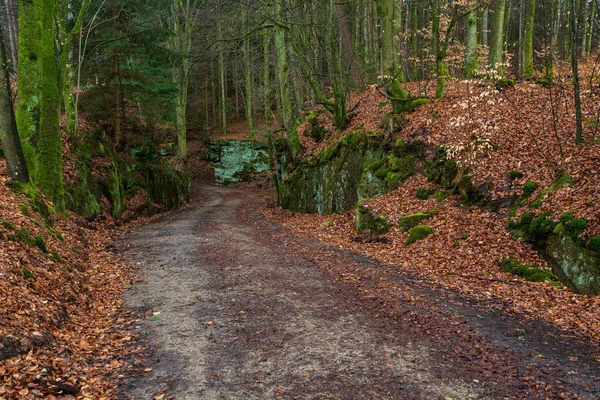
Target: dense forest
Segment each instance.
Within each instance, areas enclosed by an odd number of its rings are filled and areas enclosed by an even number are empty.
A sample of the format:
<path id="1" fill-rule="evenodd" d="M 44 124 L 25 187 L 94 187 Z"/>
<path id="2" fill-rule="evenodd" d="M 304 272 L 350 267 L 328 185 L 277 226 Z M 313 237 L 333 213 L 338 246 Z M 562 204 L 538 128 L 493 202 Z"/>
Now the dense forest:
<path id="1" fill-rule="evenodd" d="M 13 138 L 18 132 L 22 149 L 15 140 L 5 142 L 11 173 L 21 181 L 29 177 L 60 209 L 64 208 L 62 132 L 74 150 L 96 133 L 116 151 L 151 145 L 186 159 L 188 132 L 227 132 L 230 121 L 245 119 L 250 134 L 285 130 L 293 153 L 299 151 L 294 131 L 301 112 L 320 104 L 332 115 L 336 129 L 344 130 L 353 116 L 347 105 L 348 94 L 372 84 L 380 85 L 394 106 L 394 113 L 409 111 L 430 97 L 443 98 L 447 79 L 485 77 L 496 80 L 500 86 L 511 86 L 514 79 L 538 79 L 550 84 L 562 73 L 574 78 L 577 119 L 576 141 L 582 142 L 578 61 L 592 60 L 598 45 L 597 1 L 587 1 L 374 1 L 297 1 L 223 2 L 199 1 L 149 2 L 99 2 L 89 1 L 48 4 L 6 2 L 4 10 L 3 39 L 5 46 L 7 79 L 17 87 L 15 119 L 17 131 L 11 127 L 10 102 L 4 108 L 5 131 Z M 401 83 L 411 81 L 423 82 L 418 93 L 409 93 Z M 557 64 L 568 62 L 572 68 L 567 72 L 556 68 Z"/>
<path id="2" fill-rule="evenodd" d="M 496 398 L 593 398 L 600 393 L 600 295 L 600 181 L 600 5 L 598 0 L 4 0 L 0 5 L 0 50 L 3 66 L 0 78 L 0 398 L 170 398 L 196 385 L 173 360 L 194 359 L 216 398 L 381 398 Z M 422 346 L 399 357 L 385 342 L 402 338 Z M 252 374 L 229 370 L 214 353 L 243 365 L 258 364 Z M 305 343 L 271 366 L 280 344 Z M 377 359 L 377 368 L 355 361 L 354 347 Z M 277 299 L 296 296 L 299 303 L 278 308 Z M 448 383 L 447 370 L 461 371 L 458 384 Z M 330 322 L 345 312 L 353 317 L 340 324 Z M 322 345 L 338 335 L 345 339 L 330 347 Z M 415 374 L 405 360 L 425 366 Z M 280 382 L 275 376 L 288 368 L 294 370 Z M 363 331 L 362 318 L 378 329 Z M 196 311 L 189 323 L 187 306 Z M 164 356 L 158 342 L 171 352 Z"/>

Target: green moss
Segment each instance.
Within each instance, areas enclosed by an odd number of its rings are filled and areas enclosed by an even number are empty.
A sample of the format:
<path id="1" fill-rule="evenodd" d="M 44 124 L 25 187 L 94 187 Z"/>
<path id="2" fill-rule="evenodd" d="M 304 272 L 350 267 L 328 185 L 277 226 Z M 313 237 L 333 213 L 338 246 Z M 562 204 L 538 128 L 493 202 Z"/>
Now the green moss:
<path id="1" fill-rule="evenodd" d="M 600 254 L 600 235 L 598 235 L 590 239 L 590 241 L 588 245 L 588 249 L 598 254 Z"/>
<path id="2" fill-rule="evenodd" d="M 540 282 L 546 281 L 554 285 L 560 285 L 557 278 L 549 271 L 541 269 L 534 265 L 529 265 L 523 264 L 518 260 L 510 258 L 506 258 L 500 262 L 500 265 L 504 271 L 521 277 L 529 281 Z"/>
<path id="3" fill-rule="evenodd" d="M 39 235 L 37 235 L 33 238 L 34 244 L 34 245 L 44 252 L 47 253 L 48 251 L 44 238 Z"/>
<path id="4" fill-rule="evenodd" d="M 451 194 L 450 192 L 441 190 L 439 190 L 434 193 L 434 197 L 437 201 L 441 202 L 450 196 Z"/>
<path id="5" fill-rule="evenodd" d="M 515 180 L 520 178 L 524 176 L 525 175 L 521 172 L 517 170 L 511 170 L 509 174 L 509 180 L 511 183 Z"/>
<path id="6" fill-rule="evenodd" d="M 288 133 L 288 138 L 292 155 L 295 158 L 301 148 L 301 144 L 297 129 L 297 126 L 294 126 Z"/>
<path id="7" fill-rule="evenodd" d="M 554 183 L 547 188 L 542 189 L 536 198 L 531 204 L 531 207 L 535 208 L 539 208 L 541 205 L 541 200 L 546 197 L 547 194 L 551 191 L 559 190 L 563 188 L 567 184 L 571 186 L 573 182 L 571 176 L 565 171 L 557 171 L 556 177 Z"/>
<path id="8" fill-rule="evenodd" d="M 501 92 L 509 88 L 511 88 L 515 86 L 515 81 L 511 79 L 503 78 L 502 78 L 497 81 L 495 86 L 497 90 Z"/>
<path id="9" fill-rule="evenodd" d="M 30 216 L 29 208 L 24 204 L 19 204 L 19 208 L 22 214 L 26 216 Z"/>
<path id="10" fill-rule="evenodd" d="M 532 220 L 531 224 L 529 226 L 529 240 L 533 242 L 538 242 L 547 240 L 548 236 L 552 233 L 556 225 L 555 222 L 548 218 L 549 213 L 543 213 Z"/>
<path id="11" fill-rule="evenodd" d="M 51 250 L 50 253 L 50 259 L 55 262 L 63 262 L 62 258 L 60 256 L 57 251 L 53 250 Z"/>
<path id="12" fill-rule="evenodd" d="M 282 136 L 277 136 L 273 141 L 273 146 L 276 151 L 280 153 L 283 153 L 288 151 L 288 145 L 286 139 Z"/>
<path id="13" fill-rule="evenodd" d="M 356 222 L 356 229 L 358 234 L 361 234 L 367 230 L 373 235 L 381 235 L 387 233 L 392 226 L 392 224 L 388 222 L 384 216 L 376 216 L 365 206 L 364 206 L 361 201 L 357 207 Z"/>
<path id="14" fill-rule="evenodd" d="M 435 189 L 431 188 L 419 187 L 421 188 L 418 188 L 416 193 L 416 197 L 421 200 L 426 200 L 430 198 L 436 191 Z"/>
<path id="15" fill-rule="evenodd" d="M 427 213 L 417 213 L 405 216 L 401 218 L 398 226 L 401 232 L 406 232 L 418 225 L 423 221 L 432 217 L 435 213 L 435 209 Z"/>
<path id="16" fill-rule="evenodd" d="M 30 280 L 28 279 L 33 279 L 34 277 L 33 273 L 28 269 L 24 267 L 22 270 L 22 274 L 25 279 Z"/>
<path id="17" fill-rule="evenodd" d="M 424 239 L 435 232 L 432 226 L 424 225 L 417 225 L 410 230 L 409 235 L 405 244 L 410 245 L 420 240 Z"/>
<path id="18" fill-rule="evenodd" d="M 54 229 L 50 228 L 46 228 L 47 233 L 51 236 L 63 242 L 64 242 L 64 238 L 62 234 L 58 231 Z"/>
<path id="19" fill-rule="evenodd" d="M 443 147 L 439 147 L 436 151 L 436 153 L 431 162 L 425 167 L 425 174 L 429 181 L 440 185 L 446 189 L 454 188 L 454 181 L 458 173 L 458 168 L 455 161 L 447 158 L 445 149 Z"/>
<path id="20" fill-rule="evenodd" d="M 523 196 L 524 198 L 528 198 L 537 188 L 537 185 L 534 183 L 530 181 L 528 181 L 524 184 L 523 189 Z"/>
<path id="21" fill-rule="evenodd" d="M 6 220 L 3 220 L 1 224 L 5 229 L 14 231 L 15 230 L 15 226 L 10 222 Z"/>

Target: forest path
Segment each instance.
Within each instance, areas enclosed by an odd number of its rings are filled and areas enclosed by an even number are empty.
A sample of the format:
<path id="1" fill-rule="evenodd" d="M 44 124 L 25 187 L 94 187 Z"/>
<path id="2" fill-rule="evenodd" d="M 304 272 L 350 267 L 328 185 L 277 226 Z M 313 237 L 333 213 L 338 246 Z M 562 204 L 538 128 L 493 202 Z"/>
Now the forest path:
<path id="1" fill-rule="evenodd" d="M 541 398 L 596 398 L 600 393 L 599 352 L 582 339 L 567 336 L 552 326 L 521 319 L 446 291 L 441 291 L 413 277 L 399 275 L 399 269 L 374 262 L 352 252 L 343 251 L 313 240 L 293 237 L 288 231 L 264 220 L 256 210 L 260 201 L 252 193 L 224 187 L 193 185 L 194 204 L 127 235 L 119 246 L 134 262 L 141 265 L 142 282 L 135 285 L 126 298 L 126 306 L 137 310 L 146 318 L 139 324 L 153 350 L 149 362 L 153 370 L 133 378 L 123 389 L 122 398 L 143 399 L 161 398 L 188 399 L 412 399 Z M 395 283 L 401 300 L 390 305 L 378 298 L 377 288 L 381 279 Z M 377 270 L 379 279 L 356 278 L 361 270 Z"/>

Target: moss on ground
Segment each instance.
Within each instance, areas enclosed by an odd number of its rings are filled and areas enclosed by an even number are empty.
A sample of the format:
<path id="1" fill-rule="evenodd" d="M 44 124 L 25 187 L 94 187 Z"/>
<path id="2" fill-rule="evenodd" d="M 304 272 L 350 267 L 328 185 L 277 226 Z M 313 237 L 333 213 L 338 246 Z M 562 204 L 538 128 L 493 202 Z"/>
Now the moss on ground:
<path id="1" fill-rule="evenodd" d="M 385 216 L 375 216 L 362 202 L 357 206 L 356 223 L 356 229 L 358 234 L 362 234 L 364 232 L 368 230 L 372 235 L 380 235 L 384 234 L 388 232 L 392 226 L 392 224 L 386 220 Z"/>
<path id="2" fill-rule="evenodd" d="M 398 226 L 401 232 L 408 232 L 413 228 L 418 225 L 423 221 L 432 217 L 435 213 L 436 209 L 434 209 L 427 213 L 417 213 L 405 216 L 401 218 Z"/>
<path id="3" fill-rule="evenodd" d="M 426 225 L 417 225 L 410 230 L 409 235 L 405 244 L 410 245 L 420 240 L 424 239 L 435 232 L 433 227 Z"/>
<path id="4" fill-rule="evenodd" d="M 546 281 L 554 285 L 560 285 L 555 275 L 549 271 L 541 269 L 534 265 L 527 265 L 516 259 L 510 258 L 506 258 L 500 262 L 500 265 L 504 271 L 521 277 L 529 281 L 538 282 L 542 282 Z"/>

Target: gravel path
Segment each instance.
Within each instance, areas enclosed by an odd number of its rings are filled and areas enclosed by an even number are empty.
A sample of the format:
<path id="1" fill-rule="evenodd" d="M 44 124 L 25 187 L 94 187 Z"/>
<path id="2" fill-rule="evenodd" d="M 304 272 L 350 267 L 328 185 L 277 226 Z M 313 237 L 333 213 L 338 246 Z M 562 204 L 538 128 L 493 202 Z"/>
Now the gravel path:
<path id="1" fill-rule="evenodd" d="M 132 289 L 126 299 L 127 307 L 140 311 L 142 329 L 153 351 L 148 360 L 153 371 L 133 376 L 122 392 L 122 398 L 141 399 L 165 398 L 182 399 L 408 399 L 597 398 L 600 394 L 599 352 L 582 339 L 566 336 L 555 328 L 502 313 L 493 308 L 429 286 L 426 282 L 399 274 L 398 270 L 312 240 L 295 238 L 286 230 L 262 220 L 256 209 L 258 201 L 253 194 L 225 187 L 194 185 L 195 204 L 127 235 L 119 248 L 141 266 L 141 282 Z M 376 296 L 381 281 L 392 282 L 400 300 L 391 304 Z M 376 271 L 378 278 L 359 278 L 362 271 Z M 354 271 L 350 280 L 344 271 Z"/>

